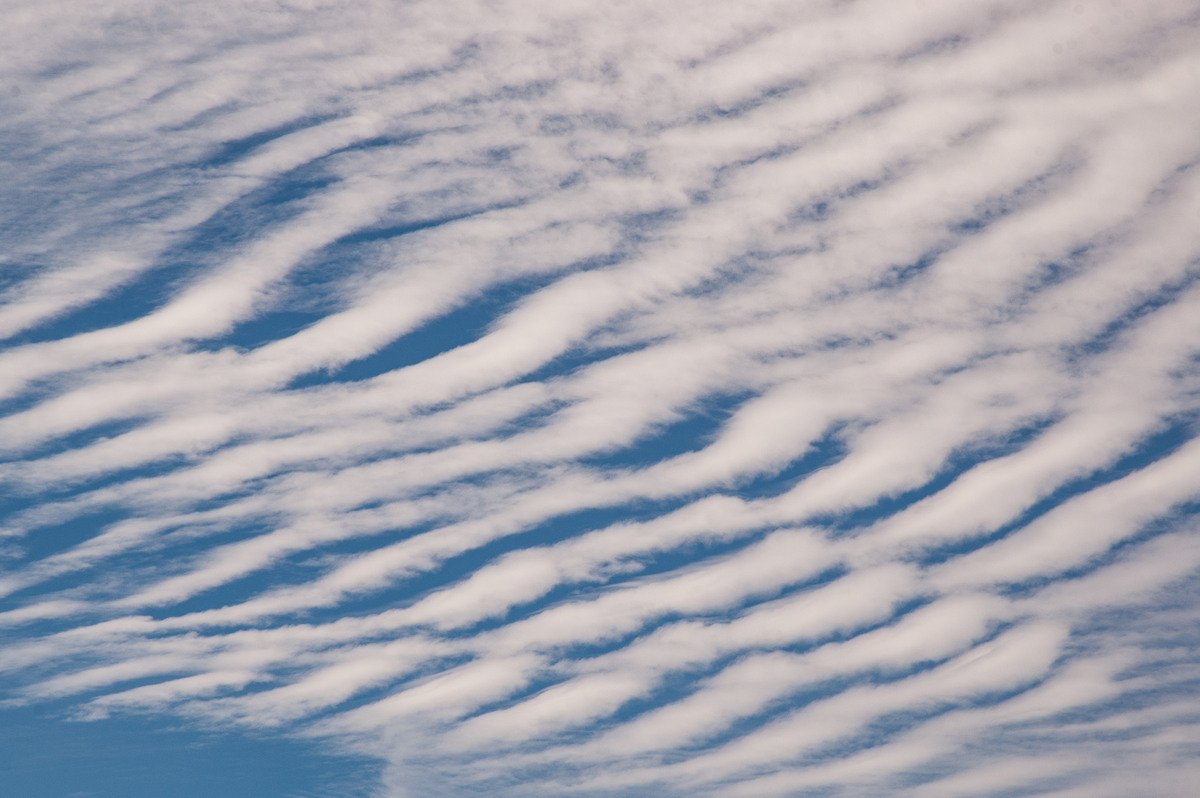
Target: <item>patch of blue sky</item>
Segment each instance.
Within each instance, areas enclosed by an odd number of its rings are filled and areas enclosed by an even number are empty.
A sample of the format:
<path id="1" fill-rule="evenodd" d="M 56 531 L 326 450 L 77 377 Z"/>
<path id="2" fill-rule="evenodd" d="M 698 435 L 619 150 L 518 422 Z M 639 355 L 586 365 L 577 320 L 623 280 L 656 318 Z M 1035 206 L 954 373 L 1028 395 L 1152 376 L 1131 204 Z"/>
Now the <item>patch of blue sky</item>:
<path id="1" fill-rule="evenodd" d="M 14 462 L 24 461 L 35 462 L 39 459 L 73 451 L 109 440 L 138 429 L 148 421 L 147 416 L 139 413 L 126 418 L 102 421 L 65 434 L 46 437 L 30 446 L 23 447 L 15 452 Z M 112 474 L 105 474 L 100 476 L 89 478 L 85 476 L 72 480 L 64 480 L 49 484 L 41 484 L 33 488 L 29 487 L 19 488 L 19 492 L 34 490 L 45 500 L 56 499 L 81 493 L 88 485 L 117 483 L 119 477 Z M 133 468 L 121 475 L 126 478 L 162 473 L 166 470 L 162 465 L 143 468 Z M 17 406 L 14 411 L 29 409 L 14 402 Z M 31 399 L 36 407 L 38 397 Z M 27 395 L 22 399 L 31 400 Z"/>
<path id="2" fill-rule="evenodd" d="M 1110 320 L 1099 330 L 1084 341 L 1072 341 L 1061 349 L 1063 357 L 1069 366 L 1076 368 L 1086 367 L 1089 359 L 1110 350 L 1121 341 L 1122 336 L 1135 329 L 1140 322 L 1146 319 L 1156 311 L 1167 307 L 1187 293 L 1200 279 L 1200 258 L 1189 263 L 1185 273 L 1177 279 L 1163 284 L 1150 286 L 1144 293 L 1130 296 L 1128 308 L 1119 316 Z"/>
<path id="3" fill-rule="evenodd" d="M 544 383 L 579 372 L 588 366 L 615 357 L 636 352 L 645 348 L 646 343 L 638 342 L 619 346 L 601 345 L 594 342 L 582 342 L 567 347 L 555 357 L 535 369 L 528 372 L 518 380 L 523 383 Z"/>
<path id="4" fill-rule="evenodd" d="M 295 119 L 254 132 L 244 136 L 219 142 L 194 163 L 194 167 L 200 169 L 215 169 L 232 165 L 263 147 L 300 131 L 310 130 L 342 117 L 332 114 L 328 114 Z M 219 109 L 216 114 L 221 114 Z"/>
<path id="5" fill-rule="evenodd" d="M 324 318 L 327 314 L 318 310 L 311 311 L 288 309 L 279 309 L 262 313 L 238 323 L 231 332 L 219 339 L 208 342 L 207 346 L 202 345 L 197 348 L 221 349 L 232 347 L 245 351 L 249 351 L 297 333 Z"/>
<path id="6" fill-rule="evenodd" d="M 360 382 L 428 360 L 450 350 L 478 340 L 506 313 L 532 292 L 553 282 L 554 276 L 532 277 L 488 287 L 486 291 L 468 299 L 466 303 L 401 336 L 367 356 L 346 364 L 330 372 L 311 373 L 296 377 L 288 385 L 288 389 L 299 389 L 333 383 Z"/>
<path id="7" fill-rule="evenodd" d="M 834 740 L 804 755 L 798 762 L 810 767 L 837 760 L 887 744 L 906 732 L 913 730 L 925 723 L 958 710 L 980 709 L 997 706 L 1020 696 L 1038 686 L 1037 682 L 1011 689 L 997 690 L 974 695 L 964 699 L 927 702 L 918 708 L 883 714 L 865 724 L 863 728 L 840 739 Z"/>
<path id="8" fill-rule="evenodd" d="M 1115 542 L 1105 551 L 1090 557 L 1076 565 L 1059 569 L 1048 575 L 1041 575 L 1006 581 L 997 588 L 998 594 L 1013 598 L 1031 597 L 1050 586 L 1068 580 L 1076 579 L 1098 572 L 1118 562 L 1132 550 L 1160 536 L 1185 529 L 1200 515 L 1200 501 L 1190 501 L 1163 510 L 1163 514 L 1139 525 L 1137 530 Z M 985 542 L 1001 538 L 1012 530 L 1007 530 L 987 538 Z"/>
<path id="9" fill-rule="evenodd" d="M 497 562 L 505 555 L 570 540 L 587 532 L 604 528 L 614 523 L 644 521 L 685 505 L 687 499 L 673 498 L 661 501 L 644 500 L 615 507 L 596 507 L 558 515 L 530 527 L 517 529 L 439 561 L 433 566 L 399 576 L 389 585 L 363 595 L 346 597 L 334 607 L 304 609 L 301 615 L 306 619 L 319 624 L 347 616 L 364 616 L 384 610 L 405 607 L 439 589 L 450 586 L 471 575 L 483 566 Z M 487 617 L 443 634 L 449 637 L 468 638 L 483 631 L 498 628 L 556 605 L 564 598 L 588 594 L 595 590 L 595 581 L 589 580 L 583 583 L 563 583 L 537 599 L 517 605 L 498 615 Z M 656 563 L 658 554 L 638 556 L 636 573 L 642 575 L 658 573 L 682 553 L 689 563 L 706 554 L 716 555 L 734 549 L 736 545 L 710 544 L 663 553 L 661 565 Z M 373 540 L 356 538 L 329 544 L 319 550 L 332 556 L 352 556 Z M 438 524 L 431 524 L 386 534 L 392 540 L 401 540 L 418 534 L 437 531 Z M 605 584 L 620 584 L 618 580 L 605 580 Z"/>
<path id="10" fill-rule="evenodd" d="M 1190 415 L 1165 421 L 1163 427 L 1135 445 L 1132 449 L 1111 464 L 1059 485 L 1003 525 L 953 543 L 933 546 L 923 549 L 916 562 L 925 567 L 945 562 L 1004 538 L 1021 529 L 1072 498 L 1084 495 L 1097 488 L 1114 482 L 1170 455 L 1195 437 L 1195 419 Z M 1112 551 L 1116 552 L 1133 541 L 1140 541 L 1163 530 L 1164 521 L 1146 526 L 1141 534 L 1129 540 L 1117 544 Z M 1041 586 L 1046 584 L 1051 578 L 1039 578 L 1034 584 Z M 1032 440 L 1031 436 L 1016 444 L 1013 450 Z M 1189 515 L 1185 508 L 1170 515 Z M 1009 588 L 1021 592 L 1021 588 Z"/>
<path id="11" fill-rule="evenodd" d="M 1060 420 L 1056 418 L 1040 418 L 992 437 L 975 440 L 951 452 L 944 460 L 941 469 L 917 487 L 890 495 L 881 496 L 872 504 L 838 512 L 824 513 L 813 517 L 812 521 L 838 534 L 843 534 L 867 527 L 876 522 L 885 519 L 923 499 L 936 495 L 972 469 L 990 460 L 1018 452 Z M 1024 525 L 1029 519 L 1014 522 L 1014 528 Z"/>
<path id="12" fill-rule="evenodd" d="M 614 446 L 610 449 L 580 457 L 577 462 L 601 469 L 641 468 L 680 455 L 701 450 L 713 442 L 730 418 L 744 402 L 755 395 L 750 392 L 736 389 L 730 392 L 700 397 L 678 412 L 678 418 L 646 430 L 632 445 Z"/>
<path id="13" fill-rule="evenodd" d="M 952 655 L 942 655 L 903 666 L 886 668 L 870 667 L 833 676 L 818 676 L 802 686 L 781 690 L 756 709 L 747 709 L 720 729 L 696 737 L 692 742 L 680 748 L 680 752 L 691 754 L 720 747 L 781 718 L 854 688 L 894 684 L 942 665 L 952 659 Z M 647 713 L 695 695 L 704 687 L 705 681 L 754 656 L 770 652 L 785 652 L 800 655 L 889 626 L 922 604 L 913 600 L 900 608 L 894 617 L 880 624 L 870 624 L 785 646 L 745 650 L 723 654 L 707 661 L 690 663 L 666 673 L 651 691 L 624 704 L 605 720 L 601 727 L 617 727 Z M 990 634 L 979 641 L 984 644 L 1009 628 L 1010 624 L 998 624 Z"/>
<path id="14" fill-rule="evenodd" d="M 737 102 L 702 110 L 698 116 L 691 120 L 689 124 L 703 124 L 722 119 L 737 119 L 776 101 L 783 100 L 796 93 L 811 87 L 811 81 L 805 78 L 783 81 L 771 86 L 766 87 L 754 96 L 739 98 Z"/>
<path id="15" fill-rule="evenodd" d="M 777 468 L 767 469 L 759 473 L 747 475 L 725 488 L 722 492 L 748 500 L 768 498 L 778 496 L 793 488 L 806 477 L 835 464 L 844 458 L 849 449 L 843 437 L 843 426 L 835 424 L 832 429 L 810 443 L 802 455 Z"/>
<path id="16" fill-rule="evenodd" d="M 687 612 L 671 609 L 647 613 L 624 630 L 611 633 L 599 638 L 571 642 L 558 649 L 564 661 L 581 661 L 620 651 L 636 641 L 681 622 L 695 621 L 706 624 L 723 624 L 733 621 L 749 610 L 776 600 L 792 597 L 832 584 L 847 572 L 841 567 L 835 565 L 810 576 L 800 576 L 789 584 L 761 589 L 728 606 L 715 606 L 707 610 Z M 770 646 L 772 649 L 797 652 L 809 650 L 825 642 L 840 640 L 864 630 L 864 626 L 853 630 L 834 630 L 823 636 L 811 638 L 789 645 Z M 666 572 L 650 572 L 644 574 L 635 573 L 626 585 L 664 576 Z M 692 673 L 714 672 L 720 665 L 694 664 L 685 669 Z M 593 598 L 611 588 L 605 587 L 577 591 L 577 598 Z M 744 651 L 717 655 L 711 662 L 726 664 L 737 659 Z M 683 571 L 705 561 L 694 557 Z M 715 559 L 733 552 L 717 551 L 710 556 Z M 615 580 L 610 583 L 614 589 L 623 583 Z M 537 612 L 531 612 L 523 617 L 532 617 Z"/>
<path id="17" fill-rule="evenodd" d="M 120 715 L 87 722 L 66 719 L 76 710 L 73 702 L 60 700 L 27 707 L 0 708 L 0 778 L 11 795 L 54 798 L 160 798 L 165 795 L 194 798 L 222 795 L 231 798 L 297 798 L 320 795 L 330 798 L 368 798 L 376 794 L 381 766 L 377 759 L 349 755 L 320 741 L 257 734 L 252 731 L 212 731 L 157 716 Z"/>
<path id="18" fill-rule="evenodd" d="M 124 508 L 109 505 L 96 507 L 65 519 L 55 520 L 52 516 L 47 522 L 24 534 L 19 539 L 21 560 L 29 564 L 56 554 L 60 554 L 85 541 L 93 538 L 108 525 L 124 519 L 129 515 Z M 22 510 L 27 510 L 45 503 L 35 503 L 29 498 L 14 507 L 5 507 L 6 515 L 16 515 Z"/>
<path id="19" fill-rule="evenodd" d="M 60 340 L 125 323 L 163 307 L 178 292 L 195 279 L 200 268 L 213 268 L 239 244 L 252 239 L 264 227 L 290 220 L 302 211 L 303 199 L 330 186 L 336 179 L 325 174 L 322 165 L 307 165 L 277 178 L 270 184 L 231 203 L 189 231 L 184 238 L 158 255 L 155 265 L 91 303 L 13 336 L 8 343 L 13 346 Z"/>
<path id="20" fill-rule="evenodd" d="M 963 234 L 977 233 L 1014 214 L 1034 208 L 1040 201 L 1044 201 L 1054 193 L 1067 187 L 1071 180 L 1077 177 L 1082 165 L 1069 151 L 1048 168 L 1024 181 L 1009 191 L 992 197 L 970 209 L 969 214 L 950 223 L 949 228 L 951 232 Z"/>
<path id="21" fill-rule="evenodd" d="M 230 577 L 211 587 L 197 589 L 185 597 L 162 601 L 150 606 L 139 608 L 138 613 L 154 620 L 167 620 L 194 613 L 234 606 L 259 596 L 269 590 L 281 590 L 291 586 L 304 584 L 329 570 L 329 560 L 311 552 L 301 556 L 282 557 L 261 568 L 247 574 Z M 190 566 L 202 564 L 213 544 L 206 541 L 187 546 L 170 546 L 170 556 L 177 561 L 177 574 L 160 570 L 160 578 L 190 573 Z M 163 558 L 164 552 L 129 557 L 119 568 L 132 579 L 146 571 L 146 566 Z M 312 610 L 283 616 L 291 620 L 302 618 L 307 621 L 321 621 Z M 353 613 L 352 602 L 341 605 L 343 615 Z M 337 555 L 330 553 L 328 558 L 333 560 Z"/>

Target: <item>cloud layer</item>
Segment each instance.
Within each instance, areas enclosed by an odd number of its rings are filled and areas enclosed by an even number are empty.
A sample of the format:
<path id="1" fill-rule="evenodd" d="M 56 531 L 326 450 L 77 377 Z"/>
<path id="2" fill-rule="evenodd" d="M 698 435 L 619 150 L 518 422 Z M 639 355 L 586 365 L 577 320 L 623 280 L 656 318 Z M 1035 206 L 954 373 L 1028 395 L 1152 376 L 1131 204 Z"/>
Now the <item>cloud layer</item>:
<path id="1" fill-rule="evenodd" d="M 1197 778 L 1200 710 L 1195 701 L 1200 437 L 1200 170 L 1200 4 L 1051 2 L 435 3 L 219 3 L 190 7 L 135 1 L 11 6 L 0 42 L 3 254 L 0 311 L 2 676 L 10 701 L 71 700 L 81 717 L 144 711 L 325 738 L 389 762 L 385 795 L 864 795 L 1182 795 Z"/>

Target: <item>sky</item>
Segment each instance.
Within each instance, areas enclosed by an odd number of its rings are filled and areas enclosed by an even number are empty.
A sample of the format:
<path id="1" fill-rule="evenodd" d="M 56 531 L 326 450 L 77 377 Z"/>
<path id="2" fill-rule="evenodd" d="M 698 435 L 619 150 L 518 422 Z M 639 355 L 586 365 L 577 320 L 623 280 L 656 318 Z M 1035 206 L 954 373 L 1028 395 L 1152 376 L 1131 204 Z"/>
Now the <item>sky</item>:
<path id="1" fill-rule="evenodd" d="M 576 0 L 210 0 L 0 0 L 0 778 L 15 797 L 337 798 L 690 796 L 1186 798 L 1200 780 L 1200 7 L 1196 0 L 773 0 L 580 3 Z"/>

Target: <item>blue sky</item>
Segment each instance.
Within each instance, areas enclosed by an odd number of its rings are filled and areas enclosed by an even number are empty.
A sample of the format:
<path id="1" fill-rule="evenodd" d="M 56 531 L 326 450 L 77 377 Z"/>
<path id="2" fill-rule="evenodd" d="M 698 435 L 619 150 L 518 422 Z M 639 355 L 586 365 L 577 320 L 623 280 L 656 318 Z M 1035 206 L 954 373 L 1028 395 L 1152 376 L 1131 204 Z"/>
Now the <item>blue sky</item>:
<path id="1" fill-rule="evenodd" d="M 35 4 L 6 3 L 0 55 L 0 775 L 23 796 L 720 796 L 1183 796 L 1200 777 L 1200 637 L 1200 231 L 1200 5 L 1194 2 L 841 2 L 645 3 L 216 1 L 192 8 L 148 0 Z"/>

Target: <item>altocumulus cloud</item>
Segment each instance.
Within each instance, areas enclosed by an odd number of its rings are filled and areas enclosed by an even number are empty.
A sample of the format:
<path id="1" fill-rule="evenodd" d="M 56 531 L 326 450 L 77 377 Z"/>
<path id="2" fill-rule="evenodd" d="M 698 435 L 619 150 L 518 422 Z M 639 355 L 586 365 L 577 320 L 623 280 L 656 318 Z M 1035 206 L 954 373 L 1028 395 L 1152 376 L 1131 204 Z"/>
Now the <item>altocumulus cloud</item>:
<path id="1" fill-rule="evenodd" d="M 1200 5 L 1192 0 L 595 2 L 33 2 L 10 0 L 0 32 L 1 271 L 2 682 L 10 705 L 66 700 L 81 719 L 148 713 L 214 728 L 316 738 L 387 762 L 380 795 L 915 795 L 1185 796 L 1199 779 L 1200 441 Z"/>

